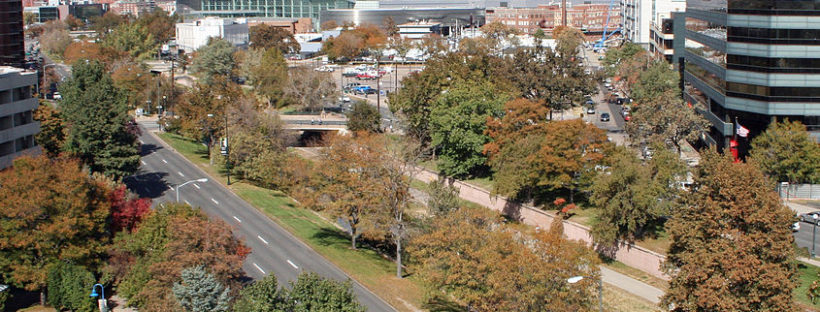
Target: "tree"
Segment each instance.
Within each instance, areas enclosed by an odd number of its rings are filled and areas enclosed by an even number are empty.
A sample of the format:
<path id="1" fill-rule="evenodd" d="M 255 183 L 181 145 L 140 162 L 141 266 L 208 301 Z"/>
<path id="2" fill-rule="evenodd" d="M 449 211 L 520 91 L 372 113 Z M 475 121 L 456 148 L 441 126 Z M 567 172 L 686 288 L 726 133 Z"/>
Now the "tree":
<path id="1" fill-rule="evenodd" d="M 155 39 L 148 29 L 142 26 L 129 23 L 121 23 L 109 33 L 103 37 L 101 45 L 106 48 L 128 57 L 138 60 L 146 60 L 152 57 L 156 52 Z"/>
<path id="2" fill-rule="evenodd" d="M 77 30 L 82 27 L 86 24 L 81 20 L 69 14 L 65 19 L 64 21 L 68 27 L 72 30 Z"/>
<path id="3" fill-rule="evenodd" d="M 183 21 L 176 15 L 170 15 L 164 10 L 159 9 L 149 12 L 142 12 L 139 17 L 135 22 L 136 25 L 145 29 L 155 41 L 155 47 L 175 37 L 175 23 Z"/>
<path id="4" fill-rule="evenodd" d="M 584 41 L 584 34 L 578 29 L 571 27 L 562 25 L 557 27 L 553 32 L 553 34 L 557 41 L 556 50 L 563 58 L 575 58 L 578 53 L 578 49 Z"/>
<path id="5" fill-rule="evenodd" d="M 277 280 L 274 274 L 270 274 L 241 290 L 240 294 L 233 306 L 233 311 L 238 312 L 275 311 L 281 311 L 284 307 L 284 303 L 286 299 L 287 291 L 285 290 L 279 291 Z"/>
<path id="6" fill-rule="evenodd" d="M 665 265 L 668 274 L 672 277 L 669 288 L 662 300 L 664 306 L 673 305 L 677 311 L 796 311 L 792 303 L 796 272 L 792 234 L 789 226 L 794 222 L 793 212 L 783 204 L 762 172 L 750 164 L 734 163 L 726 156 L 720 155 L 715 151 L 706 151 L 695 173 L 693 191 L 684 198 L 682 206 L 674 211 L 672 218 L 668 222 L 668 232 L 672 240 Z"/>
<path id="7" fill-rule="evenodd" d="M 88 288 L 96 282 L 92 273 L 85 269 L 84 267 L 60 261 L 50 266 L 48 273 L 48 299 L 49 305 L 59 308 L 63 308 L 78 312 L 92 312 L 96 310 L 96 305 L 93 299 L 88 296 Z"/>
<path id="8" fill-rule="evenodd" d="M 88 63 L 80 62 L 74 64 L 71 78 L 61 85 L 60 90 L 63 96 L 61 104 L 62 112 L 69 130 L 64 147 L 67 152 L 78 157 L 95 172 L 99 172 L 117 179 L 133 174 L 139 166 L 139 152 L 135 130 L 128 127 L 134 122 L 128 114 L 123 92 L 114 86 L 113 82 L 101 63 L 93 61 Z"/>
<path id="9" fill-rule="evenodd" d="M 495 22 L 488 23 L 481 27 L 481 29 L 485 37 L 490 40 L 492 52 L 496 54 L 500 53 L 504 48 L 504 43 L 512 43 L 513 45 L 517 45 L 517 39 L 515 36 L 520 34 L 519 30 L 514 27 L 504 24 L 498 21 L 493 21 Z"/>
<path id="10" fill-rule="evenodd" d="M 288 71 L 288 81 L 285 88 L 285 93 L 291 100 L 302 108 L 314 112 L 323 110 L 325 106 L 333 103 L 337 98 L 338 91 L 334 80 L 329 73 L 319 72 L 306 67 L 302 67 Z"/>
<path id="11" fill-rule="evenodd" d="M 256 92 L 267 98 L 270 105 L 276 108 L 281 108 L 287 103 L 284 98 L 285 96 L 285 89 L 288 84 L 288 69 L 287 64 L 281 52 L 277 49 L 268 49 L 263 55 L 260 62 L 261 66 L 256 71 L 254 81 L 254 85 Z"/>
<path id="12" fill-rule="evenodd" d="M 453 298 L 459 303 L 467 306 L 466 310 L 479 311 L 591 311 L 595 303 L 592 287 L 569 288 L 565 279 L 574 276 L 598 276 L 597 257 L 583 242 L 569 241 L 562 237 L 563 228 L 558 218 L 549 230 L 530 235 L 516 231 L 505 225 L 500 216 L 486 209 L 461 208 L 451 213 L 433 220 L 432 230 L 414 239 L 409 250 L 419 270 L 419 275 L 428 285 L 432 294 L 438 294 Z"/>
<path id="13" fill-rule="evenodd" d="M 448 184 L 443 181 L 430 181 L 424 190 L 427 195 L 427 200 L 426 204 L 430 213 L 434 217 L 439 217 L 444 216 L 459 208 L 460 204 L 458 195 L 459 191 L 455 186 Z"/>
<path id="14" fill-rule="evenodd" d="M 343 58 L 352 59 L 362 54 L 364 47 L 364 39 L 360 36 L 350 31 L 343 31 L 339 36 L 330 38 L 323 43 L 321 51 L 328 55 L 329 58 L 334 60 Z"/>
<path id="15" fill-rule="evenodd" d="M 381 116 L 377 108 L 370 105 L 364 101 L 358 101 L 353 104 L 351 111 L 346 114 L 348 119 L 347 125 L 348 131 L 357 132 L 362 131 L 374 133 L 381 131 Z"/>
<path id="16" fill-rule="evenodd" d="M 97 37 L 103 38 L 120 25 L 124 24 L 129 22 L 129 16 L 117 14 L 112 10 L 110 10 L 101 16 L 94 16 L 90 18 L 91 26 L 90 28 L 97 32 Z"/>
<path id="17" fill-rule="evenodd" d="M 143 64 L 125 60 L 123 59 L 110 65 L 112 68 L 111 76 L 115 86 L 126 93 L 127 97 L 127 104 L 129 108 L 134 108 L 141 107 L 145 109 L 149 112 L 153 110 L 153 106 L 145 101 L 152 99 L 145 96 L 149 86 L 153 86 L 151 74 Z"/>
<path id="18" fill-rule="evenodd" d="M 539 178 L 537 184 L 551 190 L 560 189 L 570 190 L 570 203 L 574 202 L 573 194 L 576 189 L 586 189 L 596 173 L 595 167 L 601 164 L 612 145 L 608 140 L 604 131 L 579 119 L 564 121 L 556 121 L 548 123 L 545 129 L 545 134 L 542 145 L 538 153 L 537 173 Z"/>
<path id="19" fill-rule="evenodd" d="M 60 153 L 65 139 L 65 125 L 60 112 L 48 103 L 43 102 L 34 113 L 33 119 L 40 122 L 40 131 L 35 136 L 35 141 L 40 145 L 47 156 L 53 158 L 57 157 Z"/>
<path id="20" fill-rule="evenodd" d="M 120 185 L 109 194 L 109 199 L 111 203 L 112 232 L 117 232 L 125 230 L 129 232 L 134 230 L 148 213 L 151 208 L 151 200 L 148 198 L 128 198 L 130 195 L 125 185 Z"/>
<path id="21" fill-rule="evenodd" d="M 181 275 L 182 280 L 181 283 L 175 283 L 173 287 L 173 292 L 180 305 L 187 311 L 192 312 L 223 312 L 228 311 L 231 298 L 229 294 L 230 289 L 225 287 L 212 275 L 207 272 L 203 266 L 197 266 L 182 270 Z"/>
<path id="22" fill-rule="evenodd" d="M 235 61 L 233 57 L 234 49 L 233 45 L 225 39 L 214 37 L 210 37 L 206 46 L 197 49 L 197 56 L 191 69 L 194 73 L 195 72 L 204 84 L 212 84 L 215 80 L 215 76 L 219 76 L 228 77 L 232 72 L 235 65 Z M 264 70 L 271 70 L 269 67 Z"/>
<path id="23" fill-rule="evenodd" d="M 659 142 L 674 148 L 677 153 L 681 154 L 681 145 L 688 141 L 696 141 L 702 133 L 708 129 L 709 125 L 708 121 L 691 107 L 686 106 L 677 94 L 670 91 L 656 98 L 639 103 L 632 112 L 633 118 L 627 126 L 627 131 L 641 146 L 653 142 Z"/>
<path id="24" fill-rule="evenodd" d="M 332 30 L 338 27 L 338 23 L 334 20 L 329 20 L 321 23 L 321 30 Z"/>
<path id="25" fill-rule="evenodd" d="M 611 76 L 615 75 L 620 71 L 619 69 L 625 64 L 631 63 L 633 60 L 637 60 L 646 57 L 645 49 L 639 45 L 631 42 L 625 42 L 623 45 L 617 48 L 607 50 L 604 58 L 601 63 L 606 67 L 607 75 Z M 635 75 L 639 75 L 641 73 L 636 71 Z"/>
<path id="26" fill-rule="evenodd" d="M 238 65 L 238 75 L 246 79 L 246 84 L 254 86 L 256 85 L 259 78 L 258 75 L 264 73 L 261 68 L 262 57 L 266 51 L 262 49 L 255 49 L 251 48 L 246 50 L 238 50 L 235 55 Z"/>
<path id="27" fill-rule="evenodd" d="M 441 95 L 433 105 L 431 112 L 430 129 L 432 144 L 440 153 L 439 169 L 447 176 L 460 177 L 478 173 L 485 168 L 487 156 L 482 153 L 484 145 L 488 143 L 491 139 L 485 134 L 487 118 L 501 117 L 503 103 L 509 100 L 509 96 L 489 82 L 471 84 L 465 82 L 458 83 Z"/>
<path id="28" fill-rule="evenodd" d="M 267 24 L 262 23 L 257 25 L 250 27 L 250 37 L 251 47 L 256 49 L 260 48 L 266 50 L 271 48 L 275 48 L 279 50 L 281 54 L 287 54 L 298 53 L 301 47 L 294 37 L 292 33 L 280 27 L 271 26 Z"/>
<path id="29" fill-rule="evenodd" d="M 204 213 L 187 205 L 173 204 L 167 203 L 147 215 L 136 230 L 130 233 L 122 232 L 116 238 L 115 243 L 109 253 L 112 260 L 106 268 L 118 286 L 118 292 L 128 299 L 129 306 L 135 306 L 142 310 L 167 312 L 180 311 L 182 307 L 172 293 L 173 285 L 181 280 L 183 269 L 196 266 L 203 266 L 205 270 L 223 285 L 231 289 L 240 289 L 239 281 L 244 275 L 241 266 L 250 250 L 244 243 L 233 235 L 231 227 L 221 220 L 210 220 Z"/>
<path id="30" fill-rule="evenodd" d="M 28 26 L 30 25 L 38 22 L 38 18 L 37 14 L 30 12 L 23 12 L 23 15 L 24 25 Z"/>
<path id="31" fill-rule="evenodd" d="M 399 28 L 395 22 L 392 16 L 387 16 L 382 19 L 382 29 L 384 33 L 387 38 L 392 38 L 397 36 L 399 32 Z"/>
<path id="32" fill-rule="evenodd" d="M 646 70 L 641 72 L 636 83 L 632 86 L 630 94 L 632 98 L 639 105 L 644 102 L 653 100 L 663 96 L 667 97 L 671 94 L 680 95 L 679 81 L 679 73 L 672 69 L 670 65 L 665 61 L 658 60 L 652 63 Z"/>
<path id="33" fill-rule="evenodd" d="M 685 178 L 686 167 L 675 154 L 661 146 L 656 145 L 654 156 L 645 162 L 638 159 L 633 151 L 620 148 L 612 157 L 612 166 L 595 179 L 591 188 L 592 193 L 591 202 L 600 209 L 591 232 L 596 243 L 605 246 L 618 247 L 619 241 L 632 243 L 647 236 L 653 236 L 663 228 L 664 219 L 672 214 L 678 207 L 679 189 L 679 181 Z"/>
<path id="34" fill-rule="evenodd" d="M 798 121 L 790 121 L 788 119 L 781 122 L 771 122 L 767 130 L 752 140 L 750 155 L 753 163 L 772 179 L 781 182 L 787 182 L 791 184 L 802 183 L 815 183 L 820 180 L 820 147 L 809 135 L 804 125 Z"/>
<path id="35" fill-rule="evenodd" d="M 325 311 L 354 312 L 362 312 L 366 309 L 359 304 L 352 290 L 352 284 L 349 280 L 345 282 L 339 282 L 323 278 L 315 273 L 303 273 L 300 274 L 295 282 L 291 282 L 291 290 L 287 291 L 287 299 L 286 303 L 288 307 L 285 311 Z"/>
<path id="36" fill-rule="evenodd" d="M 94 42 L 82 41 L 76 41 L 78 42 L 73 42 L 67 46 L 63 54 L 64 62 L 70 64 L 75 62 L 79 60 L 95 60 L 93 59 L 101 60 L 102 54 L 101 48 L 98 44 Z"/>
<path id="37" fill-rule="evenodd" d="M 69 27 L 60 21 L 49 21 L 44 26 L 44 32 L 39 37 L 39 41 L 41 46 L 44 51 L 55 57 L 62 57 L 63 53 L 72 41 L 67 28 Z"/>
<path id="38" fill-rule="evenodd" d="M 26 290 L 41 292 L 41 303 L 45 304 L 45 291 L 48 268 L 61 260 L 86 267 L 98 267 L 110 240 L 106 224 L 109 214 L 106 185 L 90 178 L 77 161 L 61 159 L 52 161 L 44 156 L 35 158 L 25 156 L 15 159 L 13 167 L 0 172 L 0 248 L 0 270 L 3 280 Z"/>

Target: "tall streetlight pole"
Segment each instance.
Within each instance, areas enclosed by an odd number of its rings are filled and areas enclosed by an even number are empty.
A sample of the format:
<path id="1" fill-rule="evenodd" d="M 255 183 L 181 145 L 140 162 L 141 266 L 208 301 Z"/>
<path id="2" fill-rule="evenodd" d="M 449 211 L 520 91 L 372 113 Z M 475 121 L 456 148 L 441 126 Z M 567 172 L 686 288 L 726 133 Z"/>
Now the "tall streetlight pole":
<path id="1" fill-rule="evenodd" d="M 95 298 L 101 298 L 98 301 L 99 308 L 101 312 L 107 312 L 108 307 L 107 306 L 107 302 L 104 295 L 104 287 L 103 285 L 98 283 L 92 286 L 92 293 L 91 291 L 90 297 Z M 101 289 L 101 293 L 99 295 L 96 291 L 97 286 Z"/>
<path id="2" fill-rule="evenodd" d="M 812 217 L 813 221 L 812 242 L 811 256 L 812 258 L 816 257 L 815 248 L 816 244 L 815 243 L 815 239 L 816 231 L 818 220 L 818 215 L 813 213 Z"/>
<path id="3" fill-rule="evenodd" d="M 598 284 L 599 300 L 599 312 L 603 312 L 603 298 L 602 300 L 603 281 L 602 277 L 598 280 L 599 286 Z M 567 279 L 567 283 L 574 284 L 584 279 L 585 278 L 593 278 L 590 276 L 575 276 Z"/>
<path id="4" fill-rule="evenodd" d="M 230 163 L 229 142 L 228 127 L 228 123 L 227 108 L 224 115 L 225 121 L 225 148 L 223 152 L 226 157 L 226 161 L 227 181 L 227 185 L 231 185 L 230 174 Z"/>
<path id="5" fill-rule="evenodd" d="M 200 179 L 188 181 L 176 186 L 175 189 L 176 197 L 176 201 L 178 204 L 179 200 L 179 188 L 188 184 L 191 183 L 197 182 L 204 183 L 208 182 L 208 179 L 206 178 L 202 178 Z"/>

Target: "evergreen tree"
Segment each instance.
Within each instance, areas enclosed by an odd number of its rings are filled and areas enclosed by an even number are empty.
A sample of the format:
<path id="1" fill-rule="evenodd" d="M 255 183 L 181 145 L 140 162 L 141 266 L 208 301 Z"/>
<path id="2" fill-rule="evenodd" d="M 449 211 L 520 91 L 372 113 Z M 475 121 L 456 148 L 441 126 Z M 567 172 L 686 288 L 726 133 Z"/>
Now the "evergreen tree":
<path id="1" fill-rule="evenodd" d="M 283 305 L 285 300 L 279 291 L 277 280 L 274 274 L 269 275 L 245 288 L 240 292 L 240 296 L 235 303 L 233 307 L 233 312 L 265 312 L 282 311 Z"/>
<path id="2" fill-rule="evenodd" d="M 182 278 L 182 283 L 175 283 L 172 290 L 179 303 L 186 311 L 193 312 L 221 312 L 228 311 L 231 298 L 229 294 L 230 289 L 225 287 L 212 275 L 207 272 L 203 266 L 198 266 L 183 270 L 181 274 Z"/>
<path id="3" fill-rule="evenodd" d="M 796 311 L 792 302 L 796 271 L 794 260 L 793 238 L 790 227 L 794 220 L 793 212 L 781 203 L 780 199 L 760 170 L 751 165 L 743 163 L 732 163 L 731 159 L 714 151 L 706 151 L 700 164 L 696 170 L 692 192 L 685 197 L 682 207 L 677 209 L 668 223 L 668 231 L 672 240 L 666 262 L 667 273 L 672 276 L 669 289 L 663 299 L 664 306 L 674 306 L 676 311 Z"/>
<path id="4" fill-rule="evenodd" d="M 226 76 L 230 75 L 235 65 L 234 54 L 234 48 L 232 44 L 226 40 L 216 37 L 211 37 L 208 41 L 207 45 L 198 49 L 196 58 L 191 70 L 197 74 L 203 84 L 210 84 L 214 82 L 214 76 Z"/>
<path id="5" fill-rule="evenodd" d="M 65 308 L 75 312 L 93 312 L 96 308 L 95 302 L 88 294 L 90 286 L 95 284 L 95 280 L 93 274 L 80 266 L 63 262 L 59 262 L 49 268 L 48 275 L 48 301 L 51 306 L 61 308 Z"/>
<path id="6" fill-rule="evenodd" d="M 346 114 L 348 118 L 347 126 L 349 131 L 356 132 L 362 131 L 371 132 L 380 132 L 380 127 L 381 115 L 377 109 L 363 101 L 358 101 L 353 104 L 352 110 Z"/>
<path id="7" fill-rule="evenodd" d="M 352 290 L 352 285 L 350 281 L 340 282 L 323 278 L 313 272 L 300 274 L 296 281 L 291 283 L 291 289 L 287 293 L 287 306 L 286 311 L 299 312 L 356 312 L 365 311 L 365 308 L 359 304 Z"/>
<path id="8" fill-rule="evenodd" d="M 114 86 L 111 77 L 105 70 L 104 65 L 96 61 L 75 63 L 72 71 L 73 77 L 59 88 L 64 97 L 61 105 L 63 116 L 69 129 L 68 135 L 64 147 L 66 151 L 78 157 L 93 170 L 118 179 L 133 174 L 139 167 L 139 153 L 135 130 L 128 128 L 133 126 L 133 121 L 128 114 L 124 92 Z"/>
<path id="9" fill-rule="evenodd" d="M 254 87 L 257 93 L 267 98 L 271 105 L 278 108 L 283 106 L 287 103 L 284 99 L 285 93 L 285 89 L 288 83 L 288 69 L 287 64 L 280 50 L 275 48 L 272 48 L 265 51 L 260 61 L 261 65 L 253 71 L 254 75 Z"/>

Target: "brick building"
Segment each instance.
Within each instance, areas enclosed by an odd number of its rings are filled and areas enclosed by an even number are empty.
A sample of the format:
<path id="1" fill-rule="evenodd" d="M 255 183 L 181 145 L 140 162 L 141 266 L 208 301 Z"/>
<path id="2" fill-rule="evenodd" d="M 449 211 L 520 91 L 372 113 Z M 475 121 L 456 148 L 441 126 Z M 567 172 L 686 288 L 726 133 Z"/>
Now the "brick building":
<path id="1" fill-rule="evenodd" d="M 561 25 L 561 17 L 562 11 L 560 5 L 544 5 L 534 8 L 489 8 L 485 10 L 486 18 L 488 23 L 497 21 L 516 28 L 524 34 L 534 34 L 539 28 L 549 34 L 557 26 Z M 567 23 L 572 27 L 584 30 L 589 33 L 599 33 L 603 31 L 603 26 L 606 22 L 609 4 L 579 4 L 567 8 Z M 613 30 L 618 28 L 622 21 L 620 8 L 614 7 L 610 11 L 608 30 Z"/>

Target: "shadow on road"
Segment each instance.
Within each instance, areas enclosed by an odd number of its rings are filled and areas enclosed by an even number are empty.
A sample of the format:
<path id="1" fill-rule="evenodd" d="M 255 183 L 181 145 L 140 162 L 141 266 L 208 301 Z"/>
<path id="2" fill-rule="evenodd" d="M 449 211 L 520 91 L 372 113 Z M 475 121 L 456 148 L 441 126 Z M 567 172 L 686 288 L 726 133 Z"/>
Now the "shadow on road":
<path id="1" fill-rule="evenodd" d="M 142 144 L 140 148 L 140 156 L 143 157 L 147 156 L 163 148 L 164 147 L 152 144 Z"/>
<path id="2" fill-rule="evenodd" d="M 155 172 L 145 173 L 140 171 L 140 173 L 125 178 L 124 181 L 129 190 L 138 194 L 140 198 L 157 198 L 163 195 L 164 192 L 168 190 L 171 185 L 164 180 L 168 175 L 167 173 Z"/>

